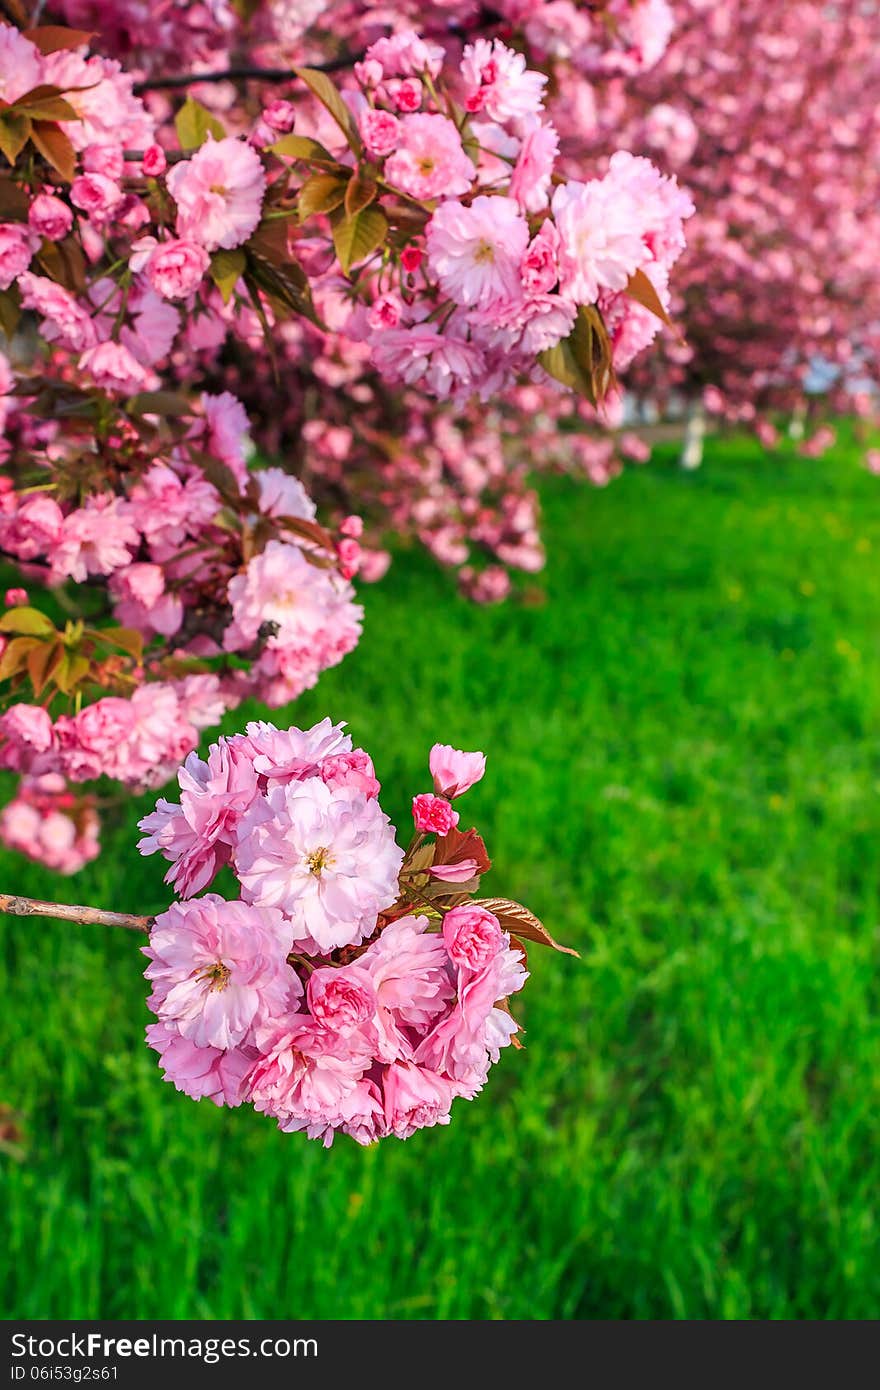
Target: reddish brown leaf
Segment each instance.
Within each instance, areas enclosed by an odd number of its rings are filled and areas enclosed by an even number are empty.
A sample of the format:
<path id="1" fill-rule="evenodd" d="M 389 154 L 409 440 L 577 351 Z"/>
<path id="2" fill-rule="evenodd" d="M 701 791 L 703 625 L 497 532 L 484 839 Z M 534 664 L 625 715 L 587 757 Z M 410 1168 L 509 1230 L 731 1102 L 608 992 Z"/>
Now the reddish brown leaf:
<path id="1" fill-rule="evenodd" d="M 76 156 L 74 148 L 70 140 L 58 126 L 48 121 L 34 121 L 31 133 L 32 142 L 47 161 L 65 182 L 73 182 L 76 166 Z"/>
<path id="2" fill-rule="evenodd" d="M 94 36 L 94 32 L 53 25 L 43 25 L 23 31 L 24 36 L 37 47 L 43 55 L 63 50 L 73 49 L 89 42 Z"/>
<path id="3" fill-rule="evenodd" d="M 657 290 L 648 276 L 643 270 L 637 269 L 630 277 L 626 287 L 626 293 L 668 326 L 675 327 L 659 297 Z"/>
<path id="4" fill-rule="evenodd" d="M 459 863 L 464 860 L 472 859 L 476 861 L 478 874 L 485 874 L 491 867 L 491 861 L 487 853 L 483 839 L 474 828 L 463 832 L 455 827 L 444 836 L 438 837 L 435 843 L 434 863 L 441 865 Z M 460 885 L 448 885 L 449 887 L 460 890 Z"/>
<path id="5" fill-rule="evenodd" d="M 497 916 L 503 929 L 516 935 L 521 938 L 551 947 L 560 952 L 579 957 L 579 953 L 573 949 L 561 945 L 555 941 L 538 918 L 529 909 L 514 901 L 500 898 L 474 899 L 474 905 L 481 907 Z"/>

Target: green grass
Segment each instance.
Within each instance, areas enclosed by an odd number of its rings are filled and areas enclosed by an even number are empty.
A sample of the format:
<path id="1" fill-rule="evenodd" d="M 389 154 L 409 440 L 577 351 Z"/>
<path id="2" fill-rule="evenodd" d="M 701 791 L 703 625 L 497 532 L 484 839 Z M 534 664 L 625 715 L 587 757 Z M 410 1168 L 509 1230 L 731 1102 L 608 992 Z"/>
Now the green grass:
<path id="1" fill-rule="evenodd" d="M 359 650 L 296 706 L 291 718 L 306 725 L 330 711 L 375 755 L 386 809 L 405 827 L 409 795 L 426 786 L 426 752 L 434 739 L 488 751 L 488 776 L 464 803 L 496 857 L 487 890 L 527 901 L 583 960 L 531 951 L 532 978 L 516 1009 L 528 1029 L 524 1053 L 508 1050 L 476 1104 L 455 1103 L 452 1126 L 363 1151 L 345 1140 L 327 1152 L 251 1113 L 192 1104 L 162 1082 L 142 1039 L 146 992 L 134 943 L 125 933 L 10 918 L 0 921 L 2 1099 L 22 1113 L 24 1157 L 0 1157 L 5 1245 L 0 1261 L 3 1314 L 17 1317 L 584 1318 L 871 1318 L 880 1312 L 877 976 L 880 867 L 878 583 L 880 491 L 846 446 L 822 462 L 764 457 L 750 441 L 713 442 L 700 474 L 683 476 L 666 456 L 599 493 L 561 481 L 546 486 L 547 600 L 481 611 L 455 598 L 449 581 L 418 556 L 403 556 L 386 584 L 366 593 L 366 632 Z M 3 888 L 148 912 L 167 902 L 159 861 L 137 859 L 133 829 L 143 801 L 105 831 L 106 855 L 79 877 L 59 884 L 13 855 L 1 858 Z"/>

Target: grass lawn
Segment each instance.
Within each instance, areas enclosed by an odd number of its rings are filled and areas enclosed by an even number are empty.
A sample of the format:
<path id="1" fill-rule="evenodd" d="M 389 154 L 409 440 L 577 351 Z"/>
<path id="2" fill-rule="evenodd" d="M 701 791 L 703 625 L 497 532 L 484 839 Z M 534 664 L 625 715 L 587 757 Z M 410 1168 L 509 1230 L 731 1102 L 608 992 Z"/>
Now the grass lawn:
<path id="1" fill-rule="evenodd" d="M 358 651 L 290 711 L 305 726 L 331 712 L 374 754 L 386 809 L 406 833 L 408 797 L 427 786 L 427 750 L 435 739 L 489 753 L 487 778 L 464 802 L 496 858 L 485 891 L 523 899 L 583 960 L 530 951 L 533 976 L 515 1009 L 527 1028 L 525 1052 L 508 1050 L 476 1103 L 455 1102 L 452 1125 L 363 1151 L 344 1139 L 328 1152 L 252 1113 L 193 1104 L 163 1083 L 141 1036 L 148 1018 L 136 942 L 124 932 L 0 918 L 0 1099 L 22 1115 L 24 1153 L 0 1158 L 2 1312 L 6 1317 L 399 1318 L 872 1318 L 880 1313 L 878 947 L 880 872 L 880 655 L 878 613 L 880 487 L 844 445 L 823 461 L 763 456 L 752 441 L 710 442 L 703 471 L 683 476 L 667 453 L 600 492 L 558 480 L 545 486 L 546 600 L 481 610 L 454 597 L 451 582 L 420 555 L 403 556 L 384 585 L 366 592 L 366 632 Z M 168 902 L 159 861 L 135 854 L 135 821 L 151 800 L 144 798 L 104 831 L 106 854 L 79 877 L 59 882 L 13 855 L 1 856 L 0 888 L 148 913 Z"/>

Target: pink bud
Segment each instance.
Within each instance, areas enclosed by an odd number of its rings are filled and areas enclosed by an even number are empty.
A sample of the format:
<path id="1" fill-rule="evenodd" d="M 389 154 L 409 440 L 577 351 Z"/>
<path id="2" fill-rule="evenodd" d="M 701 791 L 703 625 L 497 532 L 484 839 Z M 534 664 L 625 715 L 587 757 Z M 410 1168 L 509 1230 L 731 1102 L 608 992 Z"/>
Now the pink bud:
<path id="1" fill-rule="evenodd" d="M 362 518 L 356 515 L 350 515 L 344 519 L 339 528 L 342 535 L 358 539 L 363 535 L 363 523 Z"/>
<path id="2" fill-rule="evenodd" d="M 429 793 L 414 796 L 412 805 L 414 822 L 417 830 L 423 833 L 431 833 L 443 836 L 458 824 L 459 815 L 445 798 Z"/>
<path id="3" fill-rule="evenodd" d="M 293 130 L 295 119 L 295 108 L 291 102 L 281 99 L 276 99 L 269 103 L 263 111 L 262 116 L 263 120 L 274 130 L 281 133 L 287 133 Z"/>
<path id="4" fill-rule="evenodd" d="M 27 605 L 28 601 L 28 595 L 26 589 L 20 588 L 11 588 L 6 591 L 5 598 L 5 603 L 7 607 L 11 607 Z"/>
<path id="5" fill-rule="evenodd" d="M 349 579 L 356 574 L 360 564 L 361 548 L 357 540 L 353 539 L 342 539 L 337 547 L 340 569 L 344 578 Z"/>
<path id="6" fill-rule="evenodd" d="M 142 162 L 143 173 L 148 177 L 159 177 L 164 173 L 167 167 L 167 161 L 165 153 L 159 145 L 153 144 L 145 149 Z"/>
<path id="7" fill-rule="evenodd" d="M 401 255 L 401 263 L 405 272 L 410 273 L 417 271 L 422 261 L 424 252 L 421 247 L 411 244 L 403 248 Z"/>
<path id="8" fill-rule="evenodd" d="M 59 198 L 51 194 L 42 193 L 35 198 L 29 209 L 28 220 L 31 230 L 40 236 L 52 241 L 59 241 L 70 232 L 73 222 L 73 214 L 70 208 Z"/>

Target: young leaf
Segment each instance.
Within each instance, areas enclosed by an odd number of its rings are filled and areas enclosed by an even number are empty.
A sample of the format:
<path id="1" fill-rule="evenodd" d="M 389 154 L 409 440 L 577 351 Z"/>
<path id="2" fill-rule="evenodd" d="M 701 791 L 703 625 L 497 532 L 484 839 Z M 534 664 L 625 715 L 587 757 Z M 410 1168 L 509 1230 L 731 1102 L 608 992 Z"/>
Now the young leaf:
<path id="1" fill-rule="evenodd" d="M 41 639 L 30 636 L 14 637 L 6 647 L 0 659 L 0 681 L 9 679 L 24 670 L 30 652 L 43 646 Z"/>
<path id="2" fill-rule="evenodd" d="M 75 175 L 76 165 L 76 156 L 74 148 L 68 137 L 57 125 L 51 122 L 37 121 L 32 125 L 31 138 L 33 143 L 46 160 L 56 171 L 64 182 L 72 182 Z"/>
<path id="3" fill-rule="evenodd" d="M 62 642 L 42 642 L 28 653 L 27 660 L 27 669 L 34 693 L 38 698 L 51 676 L 63 656 L 64 650 Z"/>
<path id="4" fill-rule="evenodd" d="M 68 650 L 64 652 L 54 672 L 54 681 L 60 691 L 65 694 L 71 694 L 75 687 L 90 673 L 90 663 L 87 657 Z"/>
<path id="5" fill-rule="evenodd" d="M 211 113 L 208 109 L 191 97 L 188 97 L 175 116 L 175 127 L 182 150 L 189 151 L 200 148 L 205 142 L 210 134 L 217 139 L 223 139 L 226 133 L 223 126 Z"/>
<path id="6" fill-rule="evenodd" d="M 654 285 L 646 273 L 639 268 L 630 276 L 625 292 L 632 298 L 667 325 L 674 328 L 673 323 L 662 303 Z"/>
<path id="7" fill-rule="evenodd" d="M 538 359 L 545 371 L 570 389 L 583 396 L 594 405 L 600 403 L 613 381 L 610 344 L 601 317 L 593 306 L 580 306 L 573 330 L 567 339 L 541 352 Z"/>
<path id="8" fill-rule="evenodd" d="M 297 200 L 297 208 L 300 218 L 304 220 L 311 216 L 332 211 L 342 204 L 346 194 L 347 180 L 330 174 L 319 173 L 310 176 L 301 187 Z"/>
<path id="9" fill-rule="evenodd" d="M 517 902 L 501 898 L 474 899 L 472 904 L 492 913 L 498 918 L 503 929 L 521 938 L 551 947 L 556 950 L 579 958 L 579 952 L 561 945 L 554 940 L 538 918 L 525 907 Z"/>
<path id="10" fill-rule="evenodd" d="M 25 30 L 23 36 L 33 43 L 44 56 L 57 51 L 73 49 L 88 43 L 94 36 L 94 32 L 53 25 L 45 25 Z"/>
<path id="11" fill-rule="evenodd" d="M 84 255 L 78 243 L 72 236 L 68 236 L 62 241 L 58 242 L 44 241 L 36 259 L 49 277 L 75 294 L 82 292 L 86 286 L 86 264 Z"/>
<path id="12" fill-rule="evenodd" d="M 324 73 L 316 69 L 305 67 L 293 68 L 295 75 L 305 82 L 315 96 L 325 107 L 341 129 L 351 149 L 357 154 L 361 152 L 362 144 L 353 117 L 332 80 Z"/>
<path id="13" fill-rule="evenodd" d="M 123 627 L 111 627 L 99 631 L 94 634 L 103 642 L 120 648 L 133 657 L 136 661 L 140 661 L 143 653 L 143 634 L 136 630 Z"/>
<path id="14" fill-rule="evenodd" d="M 48 85 L 41 85 L 20 96 L 14 104 L 14 110 L 26 115 L 35 120 L 64 121 L 80 120 L 78 113 L 62 95 L 61 89 Z"/>
<path id="15" fill-rule="evenodd" d="M 379 208 L 367 207 L 354 216 L 338 215 L 332 219 L 332 235 L 337 256 L 344 273 L 348 274 L 352 267 L 368 258 L 384 242 L 388 232 L 388 222 Z"/>
<path id="16" fill-rule="evenodd" d="M 287 157 L 325 165 L 335 168 L 341 168 L 338 160 L 317 141 L 307 136 L 289 134 L 283 136 L 270 147 L 270 152 L 279 157 Z"/>
<path id="17" fill-rule="evenodd" d="M 346 189 L 344 203 L 346 211 L 350 217 L 354 217 L 375 200 L 378 190 L 376 182 L 359 168 L 349 181 Z"/>
<path id="18" fill-rule="evenodd" d="M 45 637 L 57 633 L 54 625 L 44 613 L 30 606 L 18 606 L 10 609 L 0 617 L 0 632 L 11 632 L 31 636 Z"/>
<path id="19" fill-rule="evenodd" d="M 240 247 L 232 250 L 219 249 L 211 255 L 210 276 L 220 291 L 224 304 L 230 301 L 236 285 L 245 271 L 247 260 L 244 249 Z"/>
<path id="20" fill-rule="evenodd" d="M 18 287 L 13 284 L 9 289 L 0 293 L 0 328 L 8 341 L 12 340 L 17 329 L 21 316 L 20 295 Z"/>
<path id="21" fill-rule="evenodd" d="M 12 109 L 8 109 L 0 115 L 0 149 L 10 164 L 14 166 L 18 157 L 31 135 L 31 121 L 27 116 Z"/>
<path id="22" fill-rule="evenodd" d="M 461 863 L 465 861 L 474 861 L 479 874 L 485 874 L 492 867 L 483 839 L 474 828 L 463 832 L 454 827 L 444 836 L 438 837 L 435 843 L 434 863 L 440 866 Z"/>

